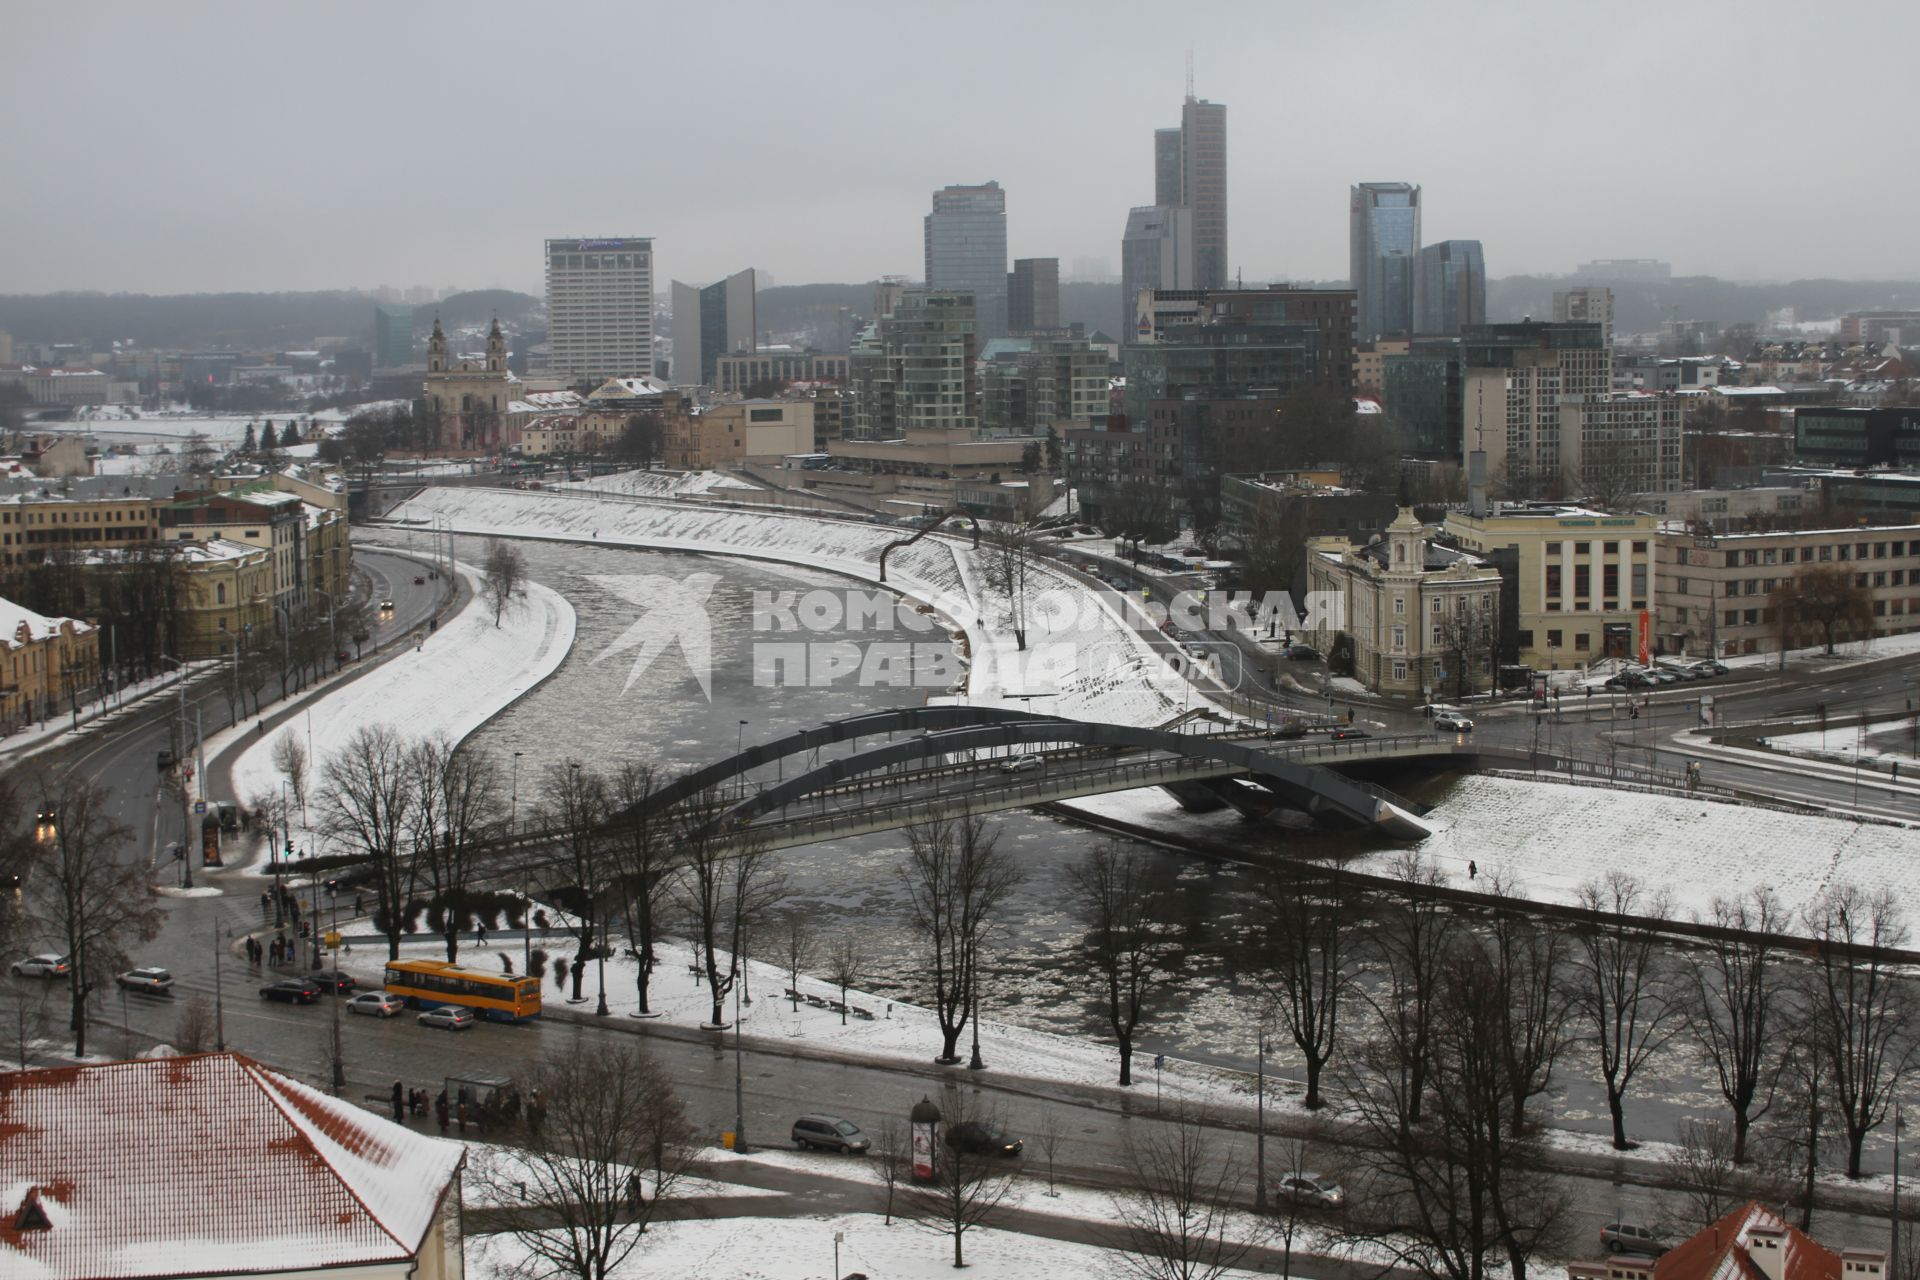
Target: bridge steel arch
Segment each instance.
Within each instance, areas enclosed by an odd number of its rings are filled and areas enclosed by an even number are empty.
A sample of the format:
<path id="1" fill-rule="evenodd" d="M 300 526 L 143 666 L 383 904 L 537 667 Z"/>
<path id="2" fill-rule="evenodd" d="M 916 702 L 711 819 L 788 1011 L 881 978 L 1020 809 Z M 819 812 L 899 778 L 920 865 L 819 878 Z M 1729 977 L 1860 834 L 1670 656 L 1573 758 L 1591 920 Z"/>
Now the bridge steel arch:
<path id="1" fill-rule="evenodd" d="M 1004 717 L 996 721 L 896 741 L 825 763 L 738 802 L 725 811 L 721 820 L 744 824 L 798 801 L 815 791 L 897 765 L 974 750 L 1055 743 L 1142 748 L 1193 759 L 1220 762 L 1247 773 L 1308 812 L 1338 816 L 1360 825 L 1376 826 L 1396 838 L 1418 839 L 1430 834 L 1425 825 L 1357 783 L 1324 766 L 1304 764 L 1280 754 L 1205 735 L 1186 735 L 1139 727 L 1034 716 Z"/>
<path id="2" fill-rule="evenodd" d="M 934 705 L 880 711 L 842 719 L 759 744 L 687 774 L 660 788 L 652 799 L 662 810 L 679 804 L 761 766 L 816 750 L 820 747 L 893 732 L 940 731 L 963 727 L 1039 721 L 1060 724 L 1077 723 L 1017 710 L 971 705 Z"/>

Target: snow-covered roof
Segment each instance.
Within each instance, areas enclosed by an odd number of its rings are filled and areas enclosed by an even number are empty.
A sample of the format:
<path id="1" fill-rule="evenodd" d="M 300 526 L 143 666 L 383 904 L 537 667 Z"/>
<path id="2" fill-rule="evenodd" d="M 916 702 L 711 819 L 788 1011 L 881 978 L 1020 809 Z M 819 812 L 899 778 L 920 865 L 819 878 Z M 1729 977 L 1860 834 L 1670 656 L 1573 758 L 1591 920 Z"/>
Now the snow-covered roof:
<path id="1" fill-rule="evenodd" d="M 28 642 L 44 640 L 58 634 L 63 625 L 70 625 L 77 634 L 85 634 L 95 629 L 85 621 L 45 616 L 5 598 L 0 598 L 0 643 L 9 651 L 23 646 L 19 636 L 23 625 L 28 629 Z"/>
<path id="2" fill-rule="evenodd" d="M 274 1073 L 240 1054 L 215 1054 L 22 1072 L 0 1076 L 0 1273 L 39 1280 L 164 1277 L 230 1272 L 291 1271 L 410 1260 L 418 1251 L 465 1156 L 460 1145 L 419 1134 Z M 23 1230 L 21 1209 L 36 1200 L 46 1227 Z"/>

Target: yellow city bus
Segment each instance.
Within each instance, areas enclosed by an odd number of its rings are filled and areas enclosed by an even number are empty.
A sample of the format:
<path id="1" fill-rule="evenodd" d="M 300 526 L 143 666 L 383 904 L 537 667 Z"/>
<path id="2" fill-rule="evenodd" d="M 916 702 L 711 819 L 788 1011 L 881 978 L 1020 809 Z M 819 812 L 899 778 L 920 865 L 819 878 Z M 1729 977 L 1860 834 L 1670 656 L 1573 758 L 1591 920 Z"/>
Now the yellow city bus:
<path id="1" fill-rule="evenodd" d="M 520 1021 L 540 1016 L 541 1008 L 541 979 L 477 970 L 439 960 L 390 960 L 385 968 L 384 983 L 387 992 L 403 998 L 411 1008 L 429 1008 L 448 1004 L 469 1007 L 480 1017 L 498 1021 Z"/>

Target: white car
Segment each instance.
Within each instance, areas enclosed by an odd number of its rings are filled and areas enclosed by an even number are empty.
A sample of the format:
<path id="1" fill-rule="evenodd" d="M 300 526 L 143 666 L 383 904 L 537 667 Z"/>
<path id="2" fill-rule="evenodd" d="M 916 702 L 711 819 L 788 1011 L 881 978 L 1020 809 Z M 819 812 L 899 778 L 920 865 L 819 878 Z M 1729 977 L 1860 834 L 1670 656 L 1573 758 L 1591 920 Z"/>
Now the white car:
<path id="1" fill-rule="evenodd" d="M 65 957 L 52 954 L 41 954 L 28 957 L 13 963 L 10 967 L 12 973 L 17 976 L 52 978 L 69 976 L 71 966 Z"/>
<path id="2" fill-rule="evenodd" d="M 1009 773 L 1017 773 L 1035 770 L 1042 768 L 1044 762 L 1042 757 L 1037 754 L 1028 753 L 1006 761 L 1000 767 L 1002 772 Z"/>
<path id="3" fill-rule="evenodd" d="M 117 981 L 122 987 L 151 994 L 164 994 L 170 991 L 175 980 L 168 969 L 156 967 L 139 967 L 118 975 Z"/>
<path id="4" fill-rule="evenodd" d="M 1457 713 L 1441 713 L 1434 717 L 1433 723 L 1436 731 L 1471 732 L 1474 728 L 1474 722 L 1464 715 Z"/>
<path id="5" fill-rule="evenodd" d="M 470 1028 L 475 1022 L 475 1016 L 471 1010 L 460 1006 L 444 1005 L 422 1012 L 416 1020 L 419 1025 L 431 1027 L 444 1027 L 450 1030 L 458 1030 Z"/>
<path id="6" fill-rule="evenodd" d="M 344 1003 L 348 1012 L 381 1017 L 393 1017 L 405 1008 L 405 1000 L 388 992 L 375 991 L 358 994 Z"/>

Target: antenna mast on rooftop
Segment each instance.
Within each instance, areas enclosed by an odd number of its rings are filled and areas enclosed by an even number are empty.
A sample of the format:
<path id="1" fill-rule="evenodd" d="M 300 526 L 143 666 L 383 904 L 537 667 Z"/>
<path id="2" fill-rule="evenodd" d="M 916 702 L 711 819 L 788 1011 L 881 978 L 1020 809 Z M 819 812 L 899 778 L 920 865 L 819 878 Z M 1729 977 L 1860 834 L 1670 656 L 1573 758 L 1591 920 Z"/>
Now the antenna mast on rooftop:
<path id="1" fill-rule="evenodd" d="M 1191 44 L 1186 56 L 1186 98 L 1189 102 L 1194 100 L 1194 76 L 1193 53 Z"/>

